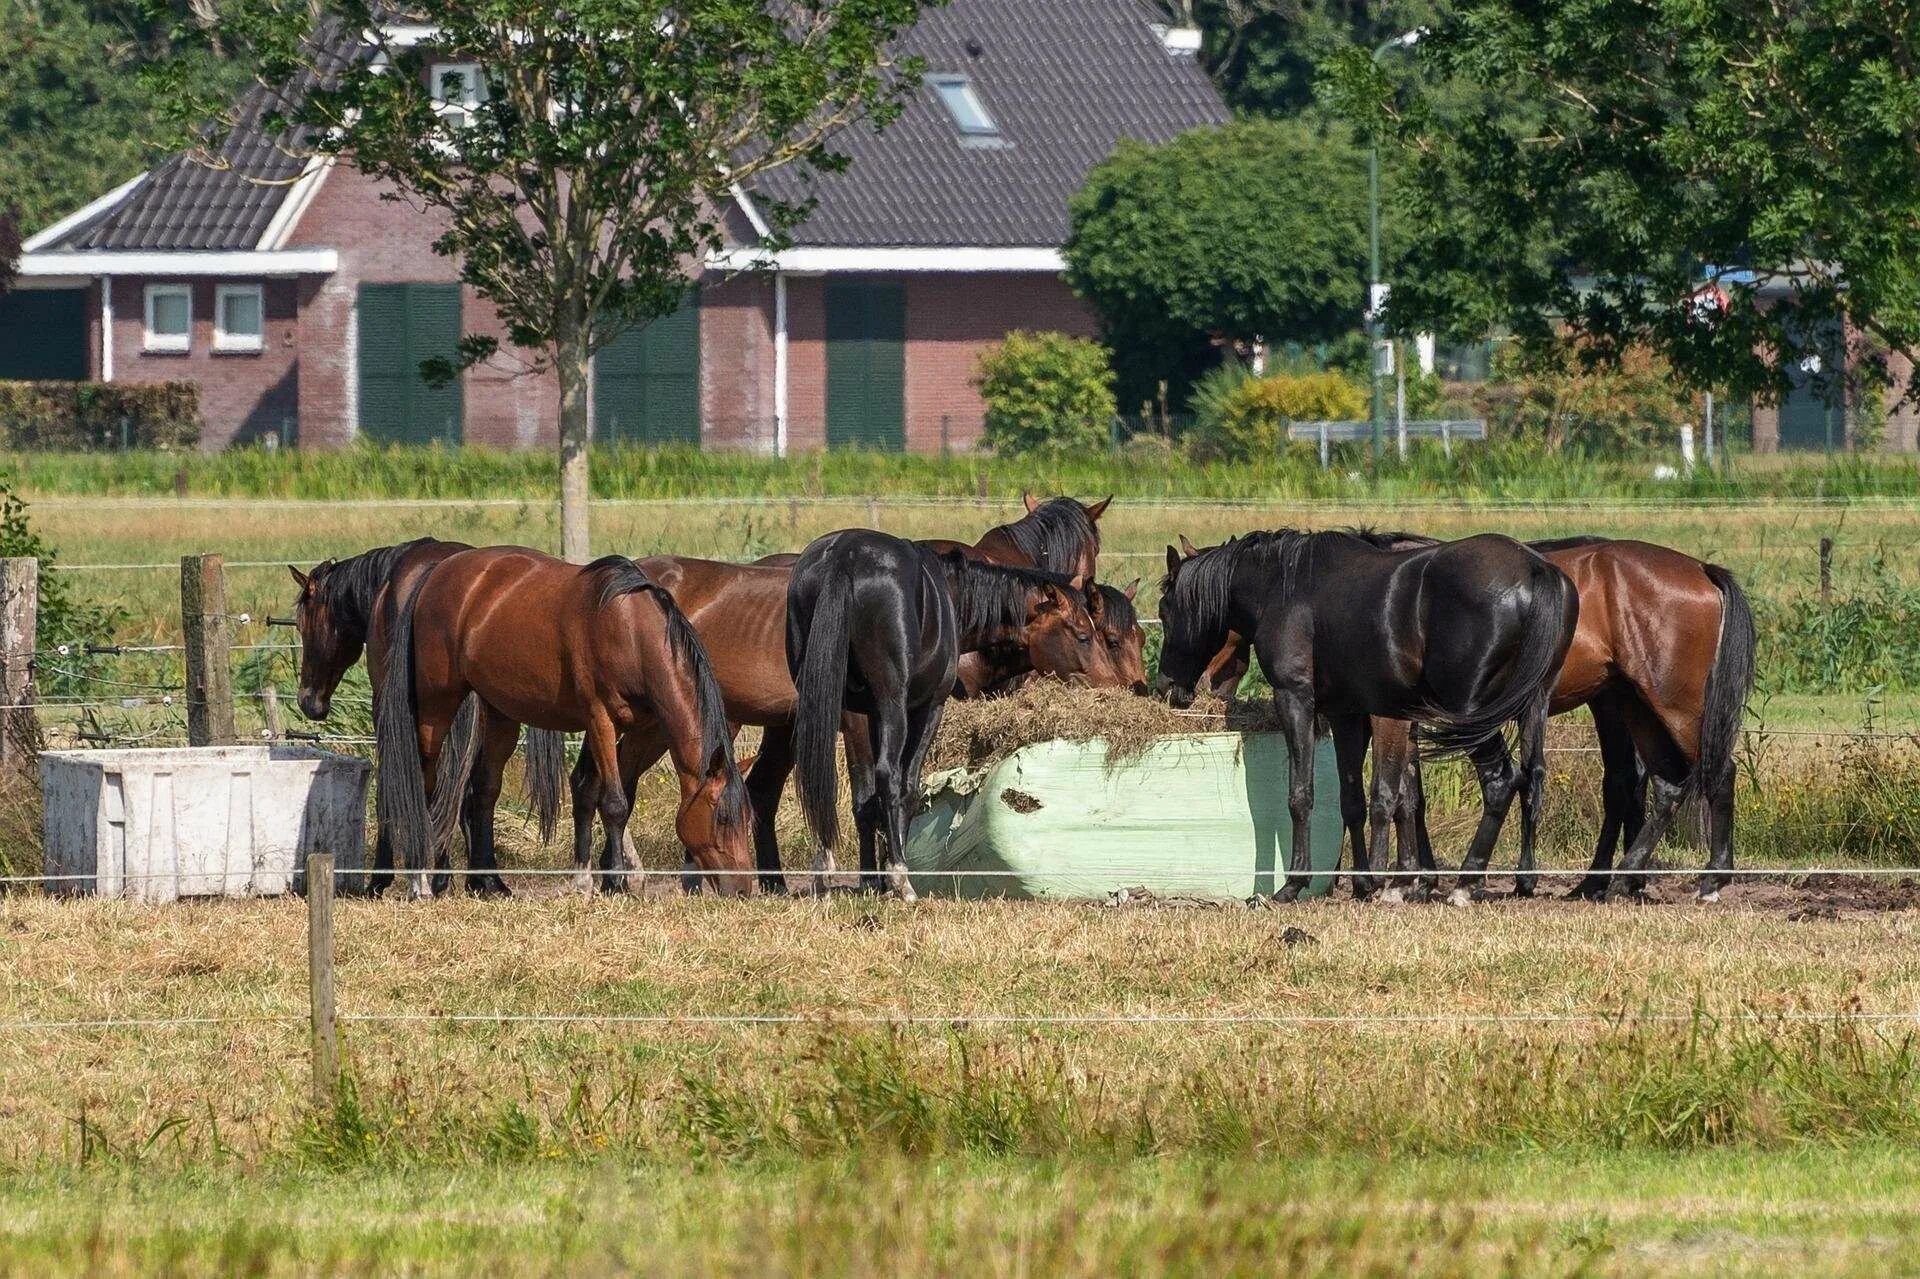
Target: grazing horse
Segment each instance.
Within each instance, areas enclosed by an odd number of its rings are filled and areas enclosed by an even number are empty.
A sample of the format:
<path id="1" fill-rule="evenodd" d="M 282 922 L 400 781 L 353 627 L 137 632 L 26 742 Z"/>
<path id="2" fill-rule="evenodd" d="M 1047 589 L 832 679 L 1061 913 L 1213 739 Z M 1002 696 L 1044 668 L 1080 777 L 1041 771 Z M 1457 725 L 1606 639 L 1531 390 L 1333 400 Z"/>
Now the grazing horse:
<path id="1" fill-rule="evenodd" d="M 384 642 L 373 642 L 380 633 L 381 606 L 389 591 L 403 593 L 411 588 L 425 568 L 471 546 L 423 537 L 406 543 L 372 549 L 343 560 L 325 560 L 306 573 L 291 565 L 288 569 L 301 591 L 293 612 L 301 643 L 298 701 L 303 715 L 316 722 L 327 718 L 334 693 L 348 670 L 366 653 L 371 688 L 378 691 L 384 674 Z M 565 735 L 532 728 L 526 732 L 526 778 L 544 842 L 550 841 L 556 828 L 561 782 L 565 772 Z M 450 775 L 470 749 L 478 704 L 466 703 L 456 718 L 442 772 Z M 476 861 L 469 842 L 470 867 L 479 873 L 467 879 L 468 890 L 479 894 L 503 894 L 507 891 L 492 862 Z M 386 883 L 393 865 L 391 838 L 383 826 L 376 836 L 373 883 L 377 892 Z M 450 851 L 443 840 L 436 849 L 436 863 L 444 867 Z"/>
<path id="2" fill-rule="evenodd" d="M 1271 685 L 1289 750 L 1293 840 L 1282 899 L 1297 898 L 1310 871 L 1308 822 L 1313 799 L 1312 744 L 1317 719 L 1332 728 L 1341 777 L 1342 818 L 1352 842 L 1355 897 L 1373 892 L 1361 778 L 1371 716 L 1418 720 L 1439 750 L 1469 755 L 1482 775 L 1489 799 L 1463 870 L 1483 872 L 1513 788 L 1501 728 L 1518 720 L 1522 784 L 1537 798 L 1544 783 L 1543 737 L 1548 700 L 1578 619 L 1578 599 L 1568 578 L 1539 555 L 1507 537 L 1483 535 L 1440 545 L 1395 552 L 1350 533 L 1285 530 L 1247 535 L 1186 558 L 1170 546 L 1160 606 L 1163 636 L 1159 683 L 1177 704 L 1184 705 L 1231 634 L 1251 636 L 1254 654 Z M 1532 807 L 1523 810 L 1522 869 L 1532 870 Z"/>
<path id="3" fill-rule="evenodd" d="M 1143 695 L 1149 693 L 1144 656 L 1145 632 L 1139 621 L 1135 600 L 1140 583 L 1138 578 L 1123 589 L 1100 582 L 1087 594 L 1091 617 L 1107 648 L 1109 657 L 1121 682 L 1135 693 Z"/>
<path id="4" fill-rule="evenodd" d="M 830 851 L 838 842 L 838 789 L 835 742 L 845 713 L 866 716 L 871 760 L 869 794 L 856 794 L 855 816 L 860 835 L 863 884 L 879 888 L 879 858 L 869 852 L 876 837 L 886 841 L 886 880 L 901 900 L 914 899 L 904 857 L 909 802 L 917 795 L 922 765 L 955 680 L 961 633 L 956 601 L 943 560 L 917 544 L 871 530 L 844 530 L 817 539 L 802 552 L 793 569 L 788 598 L 786 651 L 797 694 L 794 745 L 802 810 L 819 846 Z"/>
<path id="5" fill-rule="evenodd" d="M 728 894 L 752 891 L 751 868 L 742 791 L 722 698 L 698 636 L 671 596 L 630 560 L 612 555 L 582 568 L 524 547 L 497 547 L 459 552 L 427 568 L 398 605 L 376 720 L 381 771 L 380 808 L 418 895 L 431 893 L 422 871 L 431 791 L 427 788 L 457 706 L 471 692 L 482 701 L 472 834 L 482 847 L 490 847 L 499 778 L 521 723 L 558 732 L 582 731 L 599 776 L 623 783 L 599 788 L 598 810 L 606 835 L 604 864 L 610 871 L 625 861 L 620 852 L 641 753 L 662 741 L 673 758 L 683 796 L 675 827 L 694 864 L 720 874 L 714 886 Z M 575 814 L 575 865 L 587 860 L 590 824 Z"/>
<path id="6" fill-rule="evenodd" d="M 775 892 L 785 887 L 775 826 L 779 801 L 793 766 L 792 730 L 797 696 L 786 661 L 787 596 L 792 569 L 778 566 L 741 565 L 681 556 L 655 556 L 638 561 L 644 573 L 672 594 L 699 634 L 724 699 L 728 719 L 734 726 L 755 725 L 763 730 L 759 751 L 745 775 L 745 784 L 753 815 L 753 839 L 762 888 Z M 1012 570 L 983 570 L 1021 584 L 1026 607 L 1018 630 L 995 635 L 980 647 L 998 667 L 1029 670 L 1104 686 L 1119 683 L 1098 646 L 1085 600 L 1069 580 Z M 583 754 L 573 776 L 575 814 L 592 812 L 598 801 L 599 776 L 590 755 Z"/>

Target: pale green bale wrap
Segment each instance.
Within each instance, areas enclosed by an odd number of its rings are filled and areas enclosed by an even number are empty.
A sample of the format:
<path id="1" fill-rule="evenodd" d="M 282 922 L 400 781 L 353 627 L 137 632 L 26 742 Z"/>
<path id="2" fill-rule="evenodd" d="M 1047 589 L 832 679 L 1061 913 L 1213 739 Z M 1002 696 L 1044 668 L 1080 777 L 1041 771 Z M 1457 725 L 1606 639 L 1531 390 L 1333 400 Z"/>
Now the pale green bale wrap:
<path id="1" fill-rule="evenodd" d="M 1106 742 L 1053 740 L 1030 744 L 980 769 L 953 769 L 927 777 L 927 807 L 911 826 L 906 853 L 916 891 L 950 896 L 1087 899 L 1143 887 L 1156 896 L 1232 900 L 1273 893 L 1281 885 L 1292 829 L 1287 803 L 1289 768 L 1285 741 L 1275 733 L 1212 732 L 1159 738 L 1129 757 L 1109 762 Z M 1330 741 L 1317 745 L 1311 845 L 1315 895 L 1328 892 L 1341 855 L 1338 777 Z"/>

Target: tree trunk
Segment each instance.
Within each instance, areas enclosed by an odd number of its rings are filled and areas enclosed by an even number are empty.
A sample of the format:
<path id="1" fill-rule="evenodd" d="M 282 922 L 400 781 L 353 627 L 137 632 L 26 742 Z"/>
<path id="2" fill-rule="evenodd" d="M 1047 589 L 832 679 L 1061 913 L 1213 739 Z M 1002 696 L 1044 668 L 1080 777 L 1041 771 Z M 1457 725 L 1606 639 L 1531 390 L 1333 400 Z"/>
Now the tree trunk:
<path id="1" fill-rule="evenodd" d="M 561 395 L 560 428 L 560 461 L 562 557 L 574 563 L 586 564 L 590 558 L 589 502 L 590 434 L 589 406 L 590 364 L 584 342 L 562 340 L 558 356 L 558 371 Z"/>

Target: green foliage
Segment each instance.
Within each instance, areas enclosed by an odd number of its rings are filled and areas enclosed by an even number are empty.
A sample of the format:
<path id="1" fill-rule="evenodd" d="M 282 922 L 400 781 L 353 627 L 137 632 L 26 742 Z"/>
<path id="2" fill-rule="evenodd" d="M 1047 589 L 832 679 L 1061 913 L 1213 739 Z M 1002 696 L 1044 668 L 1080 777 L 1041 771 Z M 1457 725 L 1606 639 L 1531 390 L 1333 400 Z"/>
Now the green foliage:
<path id="1" fill-rule="evenodd" d="M 1583 359 L 1583 350 L 1558 345 L 1533 358 L 1518 350 L 1503 351 L 1495 361 L 1494 378 L 1479 392 L 1492 432 L 1504 437 L 1536 441 L 1550 453 L 1570 448 L 1593 454 L 1628 456 L 1676 446 L 1680 426 L 1698 421 L 1696 398 L 1682 385 L 1665 362 L 1641 347 L 1626 352 L 1616 361 Z"/>
<path id="2" fill-rule="evenodd" d="M 1378 128 L 1397 142 L 1403 159 L 1402 216 L 1421 227 L 1391 301 L 1395 327 L 1476 334 L 1503 320 L 1528 343 L 1544 343 L 1569 323 L 1609 359 L 1643 343 L 1665 357 L 1690 384 L 1745 392 L 1782 392 L 1793 353 L 1833 322 L 1878 335 L 1893 351 L 1920 346 L 1920 168 L 1914 156 L 1920 97 L 1911 69 L 1920 59 L 1920 28 L 1909 9 L 1868 0 L 1814 0 L 1787 6 L 1744 0 L 1652 5 L 1625 0 L 1566 5 L 1467 0 L 1449 7 L 1419 51 L 1423 87 L 1409 98 L 1355 49 L 1328 60 L 1328 96 L 1361 128 Z M 1707 273 L 1730 298 L 1719 322 L 1703 323 L 1686 301 Z M 1501 111 L 1490 96 L 1510 85 L 1535 86 L 1536 107 L 1525 120 Z M 1867 360 L 1866 376 L 1884 376 L 1884 367 Z"/>
<path id="3" fill-rule="evenodd" d="M 1097 311 L 1120 376 L 1122 402 L 1132 405 L 1151 398 L 1159 381 L 1171 382 L 1177 401 L 1192 378 L 1213 360 L 1213 342 L 1317 342 L 1338 336 L 1353 326 L 1363 303 L 1367 240 L 1365 163 L 1361 154 L 1344 136 L 1298 123 L 1250 120 L 1223 127 L 1194 130 L 1161 147 L 1125 142 L 1090 177 L 1071 203 L 1071 231 L 1065 249 L 1069 282 Z"/>
<path id="4" fill-rule="evenodd" d="M 1251 115 L 1293 116 L 1314 105 L 1317 61 L 1338 47 L 1370 48 L 1402 32 L 1431 23 L 1435 6 L 1425 0 L 1396 0 L 1359 4 L 1338 0 L 1197 0 L 1192 10 L 1205 35 L 1203 55 L 1228 104 Z"/>
<path id="5" fill-rule="evenodd" d="M 1116 407 L 1113 391 L 1114 377 L 1106 350 L 1098 343 L 1060 333 L 1015 331 L 981 355 L 977 383 L 986 406 L 985 439 L 996 452 L 1010 454 L 1034 452 L 1088 452 L 1106 448 Z"/>
<path id="6" fill-rule="evenodd" d="M 1206 375 L 1196 389 L 1193 404 L 1195 422 L 1188 435 L 1189 447 L 1197 458 L 1241 461 L 1273 456 L 1287 446 L 1287 426 L 1296 421 L 1332 420 L 1349 421 L 1364 418 L 1368 410 L 1367 394 L 1349 378 L 1335 371 L 1280 372 L 1257 377 L 1240 364 L 1228 364 Z M 1313 446 L 1302 444 L 1301 449 L 1311 452 Z"/>
<path id="7" fill-rule="evenodd" d="M 142 383 L 0 382 L 0 438 L 7 448 L 23 450 L 84 451 L 127 448 L 188 449 L 197 442 L 200 426 L 198 385 L 190 382 Z"/>
<path id="8" fill-rule="evenodd" d="M 18 261 L 22 244 L 17 213 L 5 208 L 0 208 L 0 294 L 4 294 L 14 283 L 18 268 Z"/>
<path id="9" fill-rule="evenodd" d="M 70 579 L 59 571 L 56 550 L 32 527 L 26 504 L 15 495 L 13 482 L 0 479 L 0 558 L 33 558 L 38 560 L 38 649 L 51 652 L 65 645 L 72 651 L 37 663 L 34 682 L 42 694 L 64 695 L 77 691 L 98 661 L 85 653 L 85 644 L 108 642 L 125 617 L 119 605 L 83 601 L 75 596 Z"/>
<path id="10" fill-rule="evenodd" d="M 1761 650 L 1766 687 L 1775 691 L 1872 693 L 1920 689 L 1920 590 L 1907 584 L 1880 558 L 1869 564 L 1867 588 L 1824 605 L 1814 594 L 1756 605 L 1766 643 Z"/>

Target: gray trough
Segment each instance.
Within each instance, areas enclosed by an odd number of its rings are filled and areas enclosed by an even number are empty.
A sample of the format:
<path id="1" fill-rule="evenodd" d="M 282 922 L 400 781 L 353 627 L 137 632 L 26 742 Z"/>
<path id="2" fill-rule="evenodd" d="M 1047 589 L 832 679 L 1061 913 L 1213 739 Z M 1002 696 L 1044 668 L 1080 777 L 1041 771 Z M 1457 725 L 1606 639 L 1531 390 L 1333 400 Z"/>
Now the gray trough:
<path id="1" fill-rule="evenodd" d="M 263 745 L 44 752 L 39 758 L 45 806 L 43 864 L 46 875 L 72 877 L 49 883 L 50 890 L 162 902 L 182 897 L 262 896 L 304 891 L 305 856 L 330 851 L 341 869 L 358 871 L 364 867 L 365 809 L 369 775 L 368 761 L 300 746 Z"/>

